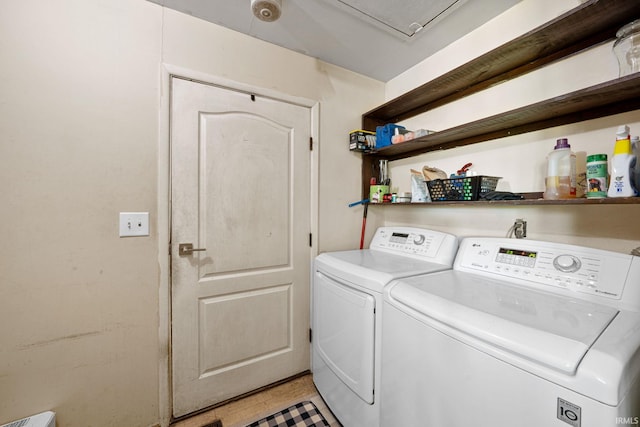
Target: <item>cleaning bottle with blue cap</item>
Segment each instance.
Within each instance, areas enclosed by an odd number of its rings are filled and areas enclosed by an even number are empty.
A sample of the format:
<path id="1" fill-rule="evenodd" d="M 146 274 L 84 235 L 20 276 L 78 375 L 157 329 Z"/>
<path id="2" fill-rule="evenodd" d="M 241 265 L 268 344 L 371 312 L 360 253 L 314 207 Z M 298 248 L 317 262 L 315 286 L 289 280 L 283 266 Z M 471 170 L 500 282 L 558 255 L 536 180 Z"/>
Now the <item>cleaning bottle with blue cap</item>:
<path id="1" fill-rule="evenodd" d="M 631 197 L 637 195 L 636 190 L 632 183 L 632 172 L 634 169 L 636 161 L 636 156 L 632 154 L 629 126 L 623 125 L 618 128 L 616 136 L 616 141 L 613 156 L 611 160 L 611 174 L 610 183 L 608 191 L 608 197 Z"/>

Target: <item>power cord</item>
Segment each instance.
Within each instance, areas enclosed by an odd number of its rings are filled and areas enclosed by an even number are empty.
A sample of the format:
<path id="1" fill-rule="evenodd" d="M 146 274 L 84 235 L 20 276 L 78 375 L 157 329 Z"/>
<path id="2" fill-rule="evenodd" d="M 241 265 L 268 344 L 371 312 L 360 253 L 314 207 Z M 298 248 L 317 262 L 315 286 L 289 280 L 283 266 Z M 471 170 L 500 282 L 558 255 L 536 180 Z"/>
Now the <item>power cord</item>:
<path id="1" fill-rule="evenodd" d="M 521 239 L 526 237 L 526 222 L 522 219 L 517 219 L 514 223 L 509 229 L 507 233 L 507 238 L 511 238 L 515 237 L 517 239 Z"/>

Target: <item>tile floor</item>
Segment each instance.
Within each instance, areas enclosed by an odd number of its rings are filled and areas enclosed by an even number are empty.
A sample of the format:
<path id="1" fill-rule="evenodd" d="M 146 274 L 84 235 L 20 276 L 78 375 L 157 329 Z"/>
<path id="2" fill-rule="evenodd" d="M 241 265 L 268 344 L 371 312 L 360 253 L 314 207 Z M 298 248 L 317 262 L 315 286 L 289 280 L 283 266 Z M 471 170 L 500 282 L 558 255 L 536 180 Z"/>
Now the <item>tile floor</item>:
<path id="1" fill-rule="evenodd" d="M 332 427 L 342 427 L 335 419 L 318 393 L 313 383 L 311 373 L 287 382 L 237 400 L 175 423 L 170 427 L 202 427 L 218 419 L 222 421 L 224 427 L 243 427 L 251 423 L 288 407 L 298 402 L 308 400 L 312 401 Z"/>

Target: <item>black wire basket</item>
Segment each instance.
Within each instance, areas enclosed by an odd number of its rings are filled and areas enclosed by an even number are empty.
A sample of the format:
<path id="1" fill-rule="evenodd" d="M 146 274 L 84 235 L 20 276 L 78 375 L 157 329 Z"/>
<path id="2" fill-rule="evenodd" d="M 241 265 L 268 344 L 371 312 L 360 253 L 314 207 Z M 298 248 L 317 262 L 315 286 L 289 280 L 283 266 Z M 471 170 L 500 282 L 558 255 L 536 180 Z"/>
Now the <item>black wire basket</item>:
<path id="1" fill-rule="evenodd" d="M 469 177 L 464 177 L 448 179 L 437 179 L 426 182 L 432 202 L 447 201 L 474 201 L 479 200 L 482 195 L 490 192 L 495 191 L 498 181 L 501 177 L 483 176 L 473 176 Z"/>

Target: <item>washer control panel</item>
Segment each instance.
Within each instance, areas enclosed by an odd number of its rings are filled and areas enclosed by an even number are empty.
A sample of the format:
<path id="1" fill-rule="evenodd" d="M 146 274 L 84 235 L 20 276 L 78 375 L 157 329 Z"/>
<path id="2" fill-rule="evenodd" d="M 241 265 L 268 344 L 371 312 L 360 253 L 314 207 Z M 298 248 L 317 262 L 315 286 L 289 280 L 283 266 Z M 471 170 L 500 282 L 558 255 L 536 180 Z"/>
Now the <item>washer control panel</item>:
<path id="1" fill-rule="evenodd" d="M 528 282 L 562 288 L 609 298 L 617 299 L 621 297 L 627 275 L 631 267 L 632 256 L 613 252 L 557 243 L 495 238 L 467 238 L 461 242 L 454 269 L 466 271 L 482 272 L 486 274 L 524 280 Z"/>
<path id="2" fill-rule="evenodd" d="M 370 244 L 370 249 L 380 250 L 401 255 L 410 255 L 417 258 L 440 259 L 444 256 L 444 260 L 452 263 L 458 246 L 456 237 L 449 234 L 436 231 L 410 227 L 380 227 L 377 230 Z"/>

